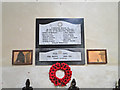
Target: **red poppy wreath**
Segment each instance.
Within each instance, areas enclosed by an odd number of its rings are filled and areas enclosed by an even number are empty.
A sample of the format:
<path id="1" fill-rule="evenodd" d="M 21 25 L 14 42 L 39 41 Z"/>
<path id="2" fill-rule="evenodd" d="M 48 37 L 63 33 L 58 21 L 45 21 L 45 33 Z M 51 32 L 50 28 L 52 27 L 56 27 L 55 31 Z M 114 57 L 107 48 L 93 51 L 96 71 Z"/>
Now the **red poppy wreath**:
<path id="1" fill-rule="evenodd" d="M 55 63 L 57 64 L 53 64 L 49 71 L 49 79 L 50 79 L 52 83 L 54 83 L 55 86 L 65 86 L 71 79 L 72 71 L 71 71 L 69 66 L 65 63 Z M 63 78 L 58 78 L 56 75 L 56 71 L 58 70 L 62 70 L 66 73 L 65 74 Z"/>

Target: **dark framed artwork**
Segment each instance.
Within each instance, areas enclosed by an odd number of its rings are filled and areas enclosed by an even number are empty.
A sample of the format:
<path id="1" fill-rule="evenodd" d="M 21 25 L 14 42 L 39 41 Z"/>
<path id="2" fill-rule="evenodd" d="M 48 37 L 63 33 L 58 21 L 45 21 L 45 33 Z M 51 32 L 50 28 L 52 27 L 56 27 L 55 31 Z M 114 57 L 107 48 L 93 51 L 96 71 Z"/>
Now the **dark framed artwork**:
<path id="1" fill-rule="evenodd" d="M 90 64 L 106 64 L 107 62 L 107 50 L 105 49 L 88 49 L 87 52 L 87 63 Z"/>
<path id="2" fill-rule="evenodd" d="M 13 50 L 12 53 L 12 65 L 32 65 L 33 55 L 33 50 Z"/>
<path id="3" fill-rule="evenodd" d="M 35 60 L 35 64 L 38 65 L 51 65 L 57 62 L 64 62 L 70 65 L 84 65 L 85 63 L 85 54 L 84 47 L 85 49 L 84 34 L 84 18 L 37 18 L 36 21 L 36 43 Z"/>

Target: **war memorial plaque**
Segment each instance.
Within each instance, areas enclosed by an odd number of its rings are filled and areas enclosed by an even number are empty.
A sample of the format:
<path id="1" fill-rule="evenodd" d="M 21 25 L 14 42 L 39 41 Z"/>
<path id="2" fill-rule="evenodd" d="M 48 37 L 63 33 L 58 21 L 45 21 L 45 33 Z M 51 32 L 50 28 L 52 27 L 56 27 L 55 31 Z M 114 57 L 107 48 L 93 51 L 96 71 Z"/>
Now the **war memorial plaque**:
<path id="1" fill-rule="evenodd" d="M 39 45 L 50 45 L 48 44 L 55 45 L 60 45 L 58 44 L 64 45 L 77 44 L 81 44 L 81 24 L 73 24 L 63 21 L 55 21 L 57 22 L 52 22 L 48 24 L 45 25 L 39 24 Z"/>
<path id="2" fill-rule="evenodd" d="M 85 64 L 85 60 L 84 45 L 84 19 L 82 18 L 37 18 L 36 21 L 36 55 L 35 57 L 36 61 L 36 65 L 50 65 L 57 62 L 64 62 L 70 65 L 81 65 Z"/>

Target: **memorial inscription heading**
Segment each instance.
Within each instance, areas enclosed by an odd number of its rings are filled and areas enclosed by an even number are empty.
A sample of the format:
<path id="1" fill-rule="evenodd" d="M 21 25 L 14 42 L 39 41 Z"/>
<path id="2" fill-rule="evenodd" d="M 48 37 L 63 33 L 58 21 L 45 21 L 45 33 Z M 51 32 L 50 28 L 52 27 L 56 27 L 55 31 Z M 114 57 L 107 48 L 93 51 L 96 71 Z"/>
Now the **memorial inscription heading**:
<path id="1" fill-rule="evenodd" d="M 85 64 L 84 46 L 84 19 L 82 18 L 48 18 L 43 18 L 39 19 L 40 18 L 36 19 L 36 65 L 50 65 L 57 62 L 64 62 L 68 64 L 74 65 L 79 64 Z"/>

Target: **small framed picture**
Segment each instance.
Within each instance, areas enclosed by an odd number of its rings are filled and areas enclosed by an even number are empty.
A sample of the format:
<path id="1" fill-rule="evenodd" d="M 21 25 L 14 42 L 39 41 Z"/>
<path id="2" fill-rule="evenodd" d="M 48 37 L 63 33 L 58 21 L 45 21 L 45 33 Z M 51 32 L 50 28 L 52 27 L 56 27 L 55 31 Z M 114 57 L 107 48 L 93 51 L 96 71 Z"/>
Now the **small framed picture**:
<path id="1" fill-rule="evenodd" d="M 33 50 L 13 50 L 12 53 L 12 65 L 32 65 L 33 54 Z"/>
<path id="2" fill-rule="evenodd" d="M 87 50 L 87 63 L 90 64 L 106 64 L 107 62 L 107 53 L 106 49 L 91 49 Z"/>

